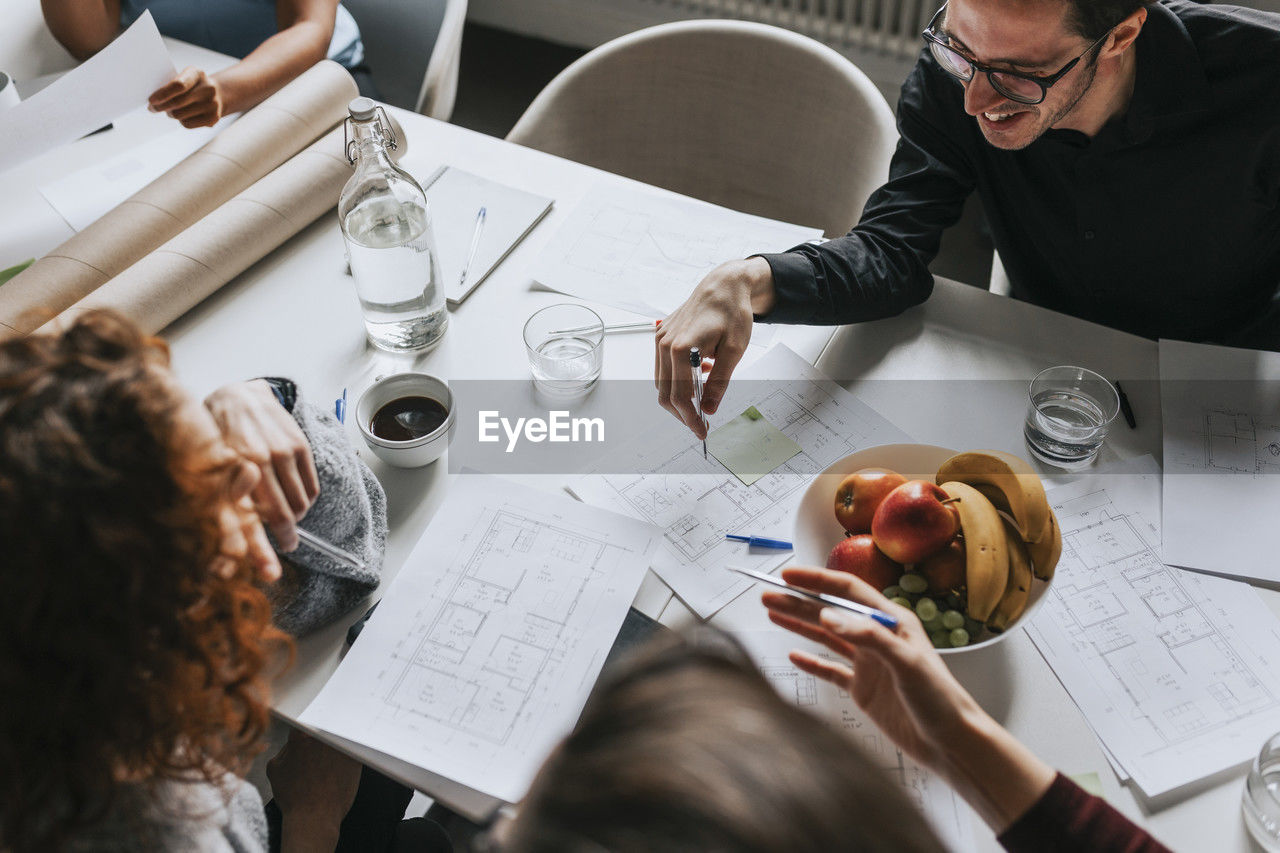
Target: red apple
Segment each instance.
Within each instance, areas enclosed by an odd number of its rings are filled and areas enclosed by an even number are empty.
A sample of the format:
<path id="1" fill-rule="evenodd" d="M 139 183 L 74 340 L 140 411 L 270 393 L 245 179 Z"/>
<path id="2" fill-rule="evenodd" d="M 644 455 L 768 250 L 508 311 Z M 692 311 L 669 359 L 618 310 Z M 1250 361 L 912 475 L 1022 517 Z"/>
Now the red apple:
<path id="1" fill-rule="evenodd" d="M 883 499 L 873 518 L 871 530 L 875 543 L 887 556 L 901 563 L 915 563 L 944 547 L 955 535 L 959 528 L 958 515 L 955 509 L 942 502 L 951 500 L 937 484 L 923 480 L 912 480 L 896 488 Z"/>
<path id="2" fill-rule="evenodd" d="M 835 514 L 838 521 L 847 532 L 858 534 L 870 532 L 872 520 L 876 510 L 885 497 L 894 489 L 907 482 L 905 477 L 890 470 L 878 468 L 865 468 L 848 475 L 840 484 L 835 497 Z"/>
<path id="3" fill-rule="evenodd" d="M 915 571 L 923 576 L 928 582 L 928 593 L 935 596 L 944 595 L 960 588 L 965 585 L 966 556 L 963 542 L 958 538 L 954 538 L 940 550 L 922 559 L 915 567 Z"/>
<path id="4" fill-rule="evenodd" d="M 834 547 L 827 560 L 826 568 L 851 573 L 870 584 L 878 591 L 896 584 L 901 576 L 903 569 L 878 549 L 870 534 L 849 535 Z"/>

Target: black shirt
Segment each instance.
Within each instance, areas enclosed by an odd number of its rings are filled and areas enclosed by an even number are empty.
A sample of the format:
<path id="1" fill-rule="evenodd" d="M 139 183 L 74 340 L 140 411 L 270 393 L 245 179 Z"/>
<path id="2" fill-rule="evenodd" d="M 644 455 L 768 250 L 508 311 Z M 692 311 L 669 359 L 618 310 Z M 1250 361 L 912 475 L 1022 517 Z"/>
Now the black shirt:
<path id="1" fill-rule="evenodd" d="M 974 118 L 963 112 L 963 88 L 925 52 L 903 86 L 898 112 L 899 139 L 887 183 L 871 196 L 859 224 L 845 237 L 765 257 L 773 271 L 777 302 L 765 321 L 819 324 L 847 323 L 888 317 L 927 299 L 933 286 L 927 265 L 936 256 L 942 231 L 957 220 L 967 195 L 979 191 L 1015 298 L 1148 337 L 1224 340 L 1266 313 L 1280 283 L 1280 15 L 1233 7 L 1167 0 L 1151 7 L 1138 39 L 1135 86 L 1127 114 L 1110 122 L 1092 139 L 1075 130 L 1050 130 L 1021 151 L 1006 151 L 987 144 Z"/>

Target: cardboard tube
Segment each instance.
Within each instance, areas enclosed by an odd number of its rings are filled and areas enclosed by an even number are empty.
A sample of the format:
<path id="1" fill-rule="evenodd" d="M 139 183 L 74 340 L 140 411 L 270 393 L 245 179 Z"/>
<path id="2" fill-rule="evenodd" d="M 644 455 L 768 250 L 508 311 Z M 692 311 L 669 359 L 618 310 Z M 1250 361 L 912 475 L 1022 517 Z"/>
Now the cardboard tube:
<path id="1" fill-rule="evenodd" d="M 240 118 L 198 151 L 0 287 L 0 325 L 27 334 L 47 318 L 72 306 L 290 159 L 345 117 L 349 101 L 357 95 L 355 83 L 343 67 L 327 60 L 317 64 Z M 334 148 L 341 157 L 341 133 Z M 329 203 L 336 202 L 340 181 Z"/>
<path id="2" fill-rule="evenodd" d="M 338 126 L 305 150 L 71 306 L 39 331 L 54 331 L 66 325 L 85 310 L 111 308 L 125 315 L 150 334 L 155 334 L 335 206 L 342 188 L 352 173 L 343 153 L 343 129 Z"/>

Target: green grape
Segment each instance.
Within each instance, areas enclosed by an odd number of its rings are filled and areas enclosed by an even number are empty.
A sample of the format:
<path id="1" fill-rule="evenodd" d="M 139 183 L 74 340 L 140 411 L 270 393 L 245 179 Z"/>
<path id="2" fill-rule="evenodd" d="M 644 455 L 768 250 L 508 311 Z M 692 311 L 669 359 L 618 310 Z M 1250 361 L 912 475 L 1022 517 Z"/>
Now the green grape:
<path id="1" fill-rule="evenodd" d="M 915 604 L 915 611 L 919 618 L 926 624 L 938 617 L 939 611 L 936 602 L 929 598 L 922 598 Z"/>
<path id="2" fill-rule="evenodd" d="M 983 623 L 966 616 L 965 619 L 965 628 L 971 636 L 977 636 L 981 633 L 985 626 Z"/>
<path id="3" fill-rule="evenodd" d="M 944 621 L 940 615 L 933 618 L 922 623 L 926 631 L 930 634 L 942 631 L 946 628 Z"/>
<path id="4" fill-rule="evenodd" d="M 903 597 L 904 591 L 899 585 L 892 585 L 882 590 L 882 593 L 886 598 L 891 599 Z"/>
<path id="5" fill-rule="evenodd" d="M 947 594 L 946 603 L 950 609 L 959 611 L 962 610 L 963 602 L 960 596 L 955 593 Z"/>
<path id="6" fill-rule="evenodd" d="M 943 631 L 939 631 L 930 635 L 930 639 L 933 646 L 940 649 L 949 648 L 951 647 L 950 641 L 947 633 Z"/>
<path id="7" fill-rule="evenodd" d="M 924 577 L 920 575 L 912 573 L 906 573 L 900 579 L 899 584 L 904 591 L 914 594 L 922 594 L 928 589 L 928 583 Z"/>
<path id="8" fill-rule="evenodd" d="M 962 647 L 968 645 L 970 641 L 970 635 L 964 628 L 956 628 L 949 633 L 948 638 L 952 647 Z"/>
<path id="9" fill-rule="evenodd" d="M 912 603 L 908 599 L 904 597 L 896 597 L 889 600 L 893 603 L 909 609 L 912 607 Z"/>
<path id="10" fill-rule="evenodd" d="M 955 610 L 947 610 L 942 617 L 942 625 L 949 630 L 953 630 L 964 627 L 965 621 L 963 614 Z"/>

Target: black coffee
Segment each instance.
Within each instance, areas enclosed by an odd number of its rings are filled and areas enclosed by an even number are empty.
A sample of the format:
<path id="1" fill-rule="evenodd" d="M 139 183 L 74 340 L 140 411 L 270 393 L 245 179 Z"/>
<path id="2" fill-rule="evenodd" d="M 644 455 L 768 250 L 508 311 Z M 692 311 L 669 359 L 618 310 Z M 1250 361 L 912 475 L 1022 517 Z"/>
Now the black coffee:
<path id="1" fill-rule="evenodd" d="M 390 441 L 407 441 L 424 436 L 434 431 L 444 423 L 448 413 L 444 405 L 435 399 L 423 396 L 407 396 L 392 400 L 378 409 L 370 422 L 370 430 L 376 437 Z"/>

